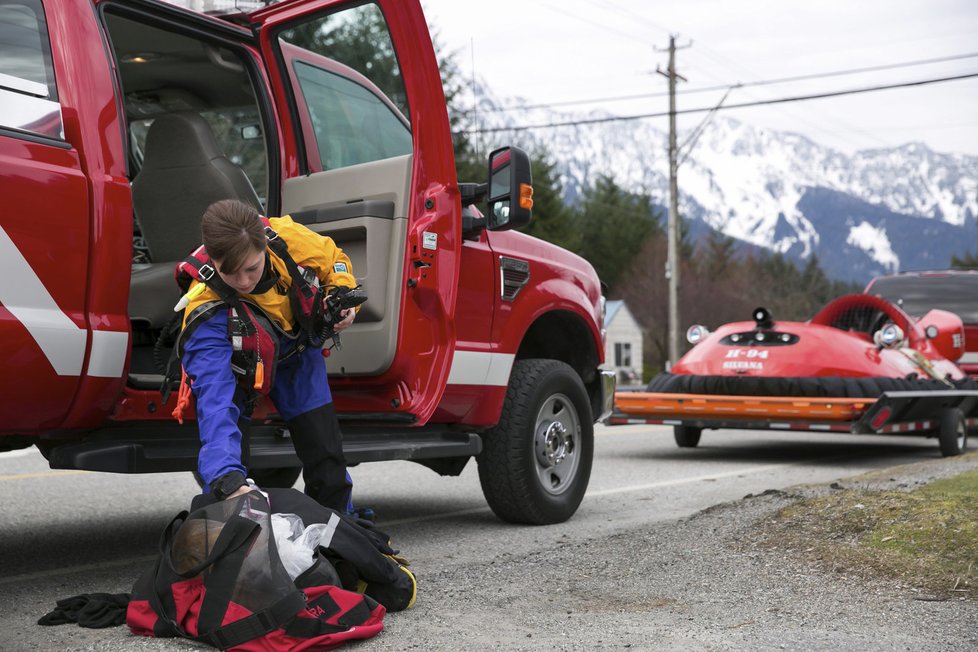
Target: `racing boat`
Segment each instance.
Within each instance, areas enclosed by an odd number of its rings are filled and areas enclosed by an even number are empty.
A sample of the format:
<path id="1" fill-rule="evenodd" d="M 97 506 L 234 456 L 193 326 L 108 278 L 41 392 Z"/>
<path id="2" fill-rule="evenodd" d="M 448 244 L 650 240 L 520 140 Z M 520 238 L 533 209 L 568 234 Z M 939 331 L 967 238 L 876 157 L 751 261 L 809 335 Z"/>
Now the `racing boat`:
<path id="1" fill-rule="evenodd" d="M 832 301 L 807 322 L 775 321 L 765 308 L 754 309 L 752 321 L 729 323 L 712 332 L 700 324 L 688 328 L 687 339 L 693 346 L 670 370 L 653 378 L 645 392 L 617 391 L 610 424 L 647 423 L 673 425 L 676 443 L 681 447 L 697 447 L 703 430 L 725 428 L 923 435 L 938 438 L 942 455 L 958 455 L 966 449 L 968 430 L 978 425 L 978 384 L 954 364 L 965 351 L 963 322 L 955 313 L 934 309 L 915 321 L 897 306 L 875 295 L 849 294 Z"/>

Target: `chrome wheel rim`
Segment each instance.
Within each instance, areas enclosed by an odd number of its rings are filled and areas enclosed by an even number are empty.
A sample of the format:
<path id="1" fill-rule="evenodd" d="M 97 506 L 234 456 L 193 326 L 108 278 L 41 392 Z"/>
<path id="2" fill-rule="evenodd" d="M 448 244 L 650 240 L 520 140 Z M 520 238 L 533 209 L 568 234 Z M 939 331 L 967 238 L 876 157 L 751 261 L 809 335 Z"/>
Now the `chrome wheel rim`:
<path id="1" fill-rule="evenodd" d="M 573 484 L 580 462 L 579 446 L 581 438 L 581 425 L 578 413 L 570 399 L 565 394 L 554 394 L 544 402 L 536 416 L 534 436 L 534 455 L 536 471 L 540 486 L 549 494 L 556 496 L 565 492 Z"/>

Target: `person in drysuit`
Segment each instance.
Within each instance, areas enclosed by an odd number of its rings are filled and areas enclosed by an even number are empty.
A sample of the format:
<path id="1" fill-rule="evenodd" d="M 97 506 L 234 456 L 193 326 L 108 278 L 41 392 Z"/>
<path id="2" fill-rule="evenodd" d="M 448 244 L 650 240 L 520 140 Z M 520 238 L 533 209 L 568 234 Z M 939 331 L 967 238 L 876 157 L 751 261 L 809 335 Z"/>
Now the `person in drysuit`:
<path id="1" fill-rule="evenodd" d="M 348 256 L 329 238 L 318 234 L 286 217 L 263 219 L 253 207 L 235 200 L 223 200 L 211 205 L 203 215 L 201 225 L 203 245 L 190 259 L 196 269 L 185 300 L 184 325 L 177 348 L 194 396 L 201 444 L 197 466 L 205 490 L 221 500 L 248 492 L 248 471 L 242 459 L 242 427 L 246 427 L 256 394 L 267 394 L 288 426 L 298 459 L 302 462 L 305 493 L 323 505 L 343 513 L 352 512 L 352 482 L 346 468 L 339 425 L 332 400 L 322 351 L 302 331 L 319 328 L 297 313 L 296 288 L 311 286 L 352 288 L 357 285 Z M 271 360 L 260 350 L 242 363 L 240 335 L 264 331 L 277 341 L 277 360 Z M 337 333 L 353 324 L 356 308 L 344 309 L 333 327 Z M 254 323 L 256 331 L 249 331 L 247 322 Z"/>

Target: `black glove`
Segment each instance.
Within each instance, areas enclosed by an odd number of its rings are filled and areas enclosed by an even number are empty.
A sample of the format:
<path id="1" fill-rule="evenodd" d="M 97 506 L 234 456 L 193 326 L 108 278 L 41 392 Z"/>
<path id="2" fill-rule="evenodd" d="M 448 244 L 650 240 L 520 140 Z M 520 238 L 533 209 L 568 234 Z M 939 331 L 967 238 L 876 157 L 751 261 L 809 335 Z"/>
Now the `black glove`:
<path id="1" fill-rule="evenodd" d="M 211 493 L 219 500 L 223 500 L 232 494 L 242 486 L 247 484 L 244 474 L 237 471 L 232 471 L 220 477 L 211 483 Z"/>

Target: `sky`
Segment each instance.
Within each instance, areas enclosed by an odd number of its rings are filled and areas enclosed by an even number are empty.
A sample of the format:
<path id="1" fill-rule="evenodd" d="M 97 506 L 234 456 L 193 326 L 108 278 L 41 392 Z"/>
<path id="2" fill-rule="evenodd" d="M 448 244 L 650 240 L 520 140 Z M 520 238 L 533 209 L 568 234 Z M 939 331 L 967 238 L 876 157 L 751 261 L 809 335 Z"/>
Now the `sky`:
<path id="1" fill-rule="evenodd" d="M 668 111 L 667 78 L 655 71 L 667 69 L 669 36 L 676 36 L 676 71 L 688 81 L 678 83 L 677 110 L 709 108 L 721 101 L 728 87 L 739 82 L 746 86 L 732 89 L 724 102 L 728 105 L 978 73 L 978 1 L 969 0 L 497 0 L 476 3 L 470 0 L 421 0 L 442 52 L 453 53 L 466 79 L 474 74 L 506 105 L 520 98 L 527 103 L 552 105 L 554 122 L 597 109 L 624 116 Z M 921 142 L 936 151 L 978 156 L 978 76 L 968 79 L 822 99 L 723 110 L 720 114 L 763 128 L 801 133 L 817 143 L 847 152 Z M 750 83 L 963 56 L 971 57 L 791 82 L 756 85 Z M 679 130 L 691 130 L 702 122 L 706 112 L 676 116 Z M 668 129 L 667 117 L 648 118 L 656 128 Z M 648 96 L 629 100 L 614 99 L 634 95 Z M 520 125 L 520 112 L 511 116 Z"/>

